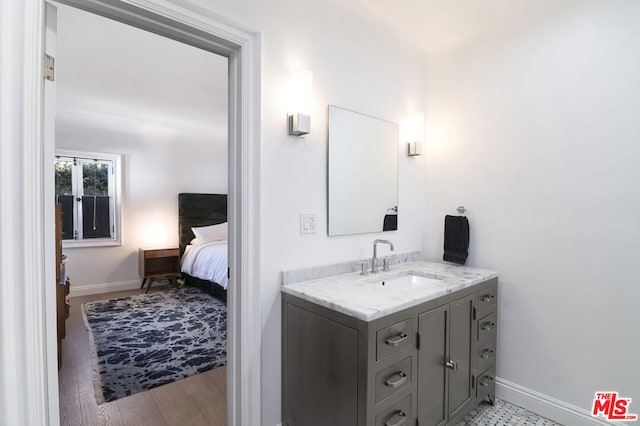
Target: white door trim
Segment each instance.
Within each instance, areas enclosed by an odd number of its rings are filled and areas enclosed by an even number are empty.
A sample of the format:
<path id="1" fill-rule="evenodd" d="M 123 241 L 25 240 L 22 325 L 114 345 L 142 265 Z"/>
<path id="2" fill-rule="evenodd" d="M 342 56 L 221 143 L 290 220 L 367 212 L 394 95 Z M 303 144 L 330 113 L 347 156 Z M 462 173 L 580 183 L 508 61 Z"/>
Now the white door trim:
<path id="1" fill-rule="evenodd" d="M 45 286 L 44 239 L 45 227 L 43 215 L 43 168 L 42 101 L 43 97 L 42 58 L 44 43 L 44 5 L 41 0 L 0 1 L 0 255 L 0 425 L 49 424 L 50 404 L 55 404 L 48 393 L 50 376 L 55 380 L 56 367 L 49 363 L 47 337 L 56 332 L 47 327 L 51 312 L 47 312 Z"/>
<path id="2" fill-rule="evenodd" d="M 56 347 L 48 343 L 55 339 L 55 325 L 45 318 L 45 310 L 53 301 L 44 293 L 52 281 L 50 268 L 53 251 L 45 250 L 49 224 L 45 226 L 47 199 L 53 199 L 52 179 L 43 173 L 48 148 L 43 135 L 43 82 L 41 74 L 44 30 L 44 0 L 22 0 L 2 3 L 2 43 L 0 67 L 2 74 L 0 169 L 0 211 L 2 236 L 0 244 L 0 347 L 0 424 L 28 424 L 57 425 L 57 374 L 51 367 L 56 356 Z M 68 4 L 206 49 L 229 57 L 229 208 L 230 232 L 229 263 L 231 270 L 229 297 L 228 386 L 228 425 L 260 425 L 261 405 L 261 331 L 259 261 L 259 220 L 261 41 L 259 34 L 248 32 L 205 9 L 195 7 L 181 0 L 62 0 Z"/>

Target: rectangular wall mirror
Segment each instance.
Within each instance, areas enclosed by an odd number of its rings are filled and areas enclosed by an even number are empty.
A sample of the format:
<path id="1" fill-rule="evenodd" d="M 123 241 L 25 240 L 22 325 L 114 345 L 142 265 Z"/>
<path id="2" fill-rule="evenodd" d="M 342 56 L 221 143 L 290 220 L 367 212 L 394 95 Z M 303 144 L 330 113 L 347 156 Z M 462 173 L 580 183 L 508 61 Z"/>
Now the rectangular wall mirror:
<path id="1" fill-rule="evenodd" d="M 328 191 L 328 234 L 332 236 L 379 232 L 397 230 L 398 196 L 398 154 L 399 150 L 398 137 L 399 128 L 397 124 L 358 113 L 334 106 L 329 106 Z"/>

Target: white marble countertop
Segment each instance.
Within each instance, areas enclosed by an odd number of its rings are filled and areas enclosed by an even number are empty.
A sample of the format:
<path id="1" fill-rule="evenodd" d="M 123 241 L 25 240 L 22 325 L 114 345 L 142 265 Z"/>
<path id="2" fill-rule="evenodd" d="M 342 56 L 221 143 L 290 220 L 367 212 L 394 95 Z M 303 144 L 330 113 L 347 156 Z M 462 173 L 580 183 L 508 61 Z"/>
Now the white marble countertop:
<path id="1" fill-rule="evenodd" d="M 289 294 L 365 321 L 371 321 L 401 310 L 477 284 L 498 276 L 498 272 L 442 263 L 425 261 L 415 261 L 391 266 L 391 271 L 363 276 L 358 273 L 349 273 L 320 279 L 284 284 L 281 289 L 284 293 Z M 437 279 L 432 285 L 403 288 L 392 288 L 381 284 L 387 280 L 410 273 Z"/>

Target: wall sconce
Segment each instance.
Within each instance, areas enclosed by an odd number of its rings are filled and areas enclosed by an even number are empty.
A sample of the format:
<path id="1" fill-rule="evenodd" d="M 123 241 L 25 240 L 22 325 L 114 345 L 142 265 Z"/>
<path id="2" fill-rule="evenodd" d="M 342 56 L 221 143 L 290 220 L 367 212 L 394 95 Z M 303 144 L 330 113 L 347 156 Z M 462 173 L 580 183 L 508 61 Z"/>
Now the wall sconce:
<path id="1" fill-rule="evenodd" d="M 408 117 L 405 127 L 405 140 L 408 140 L 407 145 L 407 156 L 418 156 L 422 155 L 422 142 L 424 138 L 424 113 L 421 111 L 415 111 Z"/>
<path id="2" fill-rule="evenodd" d="M 288 135 L 301 137 L 310 133 L 310 110 L 312 85 L 313 73 L 308 70 L 302 70 L 294 73 L 291 77 L 289 88 L 289 107 L 291 112 L 288 115 Z"/>
<path id="3" fill-rule="evenodd" d="M 407 143 L 408 151 L 408 156 L 418 156 L 422 154 L 422 143 L 420 142 L 409 142 Z"/>
<path id="4" fill-rule="evenodd" d="M 294 136 L 298 136 L 300 137 L 310 133 L 310 116 L 306 114 L 297 113 L 295 114 L 288 114 L 288 134 Z"/>

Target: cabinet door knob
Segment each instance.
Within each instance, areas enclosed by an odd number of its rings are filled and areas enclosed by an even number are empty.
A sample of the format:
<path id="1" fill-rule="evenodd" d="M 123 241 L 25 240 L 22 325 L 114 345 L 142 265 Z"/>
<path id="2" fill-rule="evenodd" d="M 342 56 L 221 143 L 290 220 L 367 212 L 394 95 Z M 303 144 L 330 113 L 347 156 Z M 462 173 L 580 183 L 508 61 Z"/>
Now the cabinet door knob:
<path id="1" fill-rule="evenodd" d="M 385 385 L 391 388 L 395 388 L 402 385 L 408 381 L 408 376 L 405 372 L 400 372 L 395 374 L 390 377 L 385 381 Z"/>
<path id="2" fill-rule="evenodd" d="M 404 425 L 407 421 L 408 417 L 407 416 L 403 411 L 397 411 L 394 415 L 385 422 L 385 426 L 399 426 Z"/>
<path id="3" fill-rule="evenodd" d="M 448 360 L 445 365 L 449 368 L 451 369 L 455 372 L 457 372 L 459 362 L 458 361 Z"/>
<path id="4" fill-rule="evenodd" d="M 409 337 L 406 333 L 401 333 L 399 334 L 391 337 L 386 340 L 386 344 L 392 346 L 397 346 L 403 342 Z"/>

